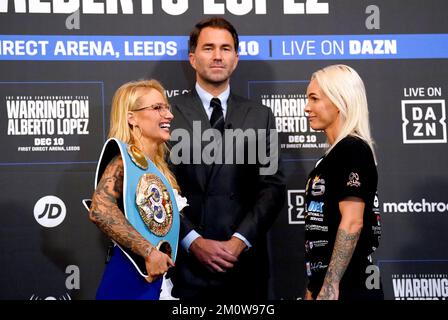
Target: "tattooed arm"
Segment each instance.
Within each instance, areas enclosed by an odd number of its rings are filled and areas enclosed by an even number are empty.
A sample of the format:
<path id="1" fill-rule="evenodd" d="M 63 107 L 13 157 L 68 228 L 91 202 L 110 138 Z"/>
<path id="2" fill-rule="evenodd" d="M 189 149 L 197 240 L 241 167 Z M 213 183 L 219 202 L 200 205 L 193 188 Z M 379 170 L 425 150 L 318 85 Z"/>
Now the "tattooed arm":
<path id="1" fill-rule="evenodd" d="M 354 197 L 348 197 L 339 203 L 339 207 L 341 214 L 341 221 L 338 228 L 332 255 L 322 287 L 317 298 L 319 300 L 337 300 L 339 296 L 339 284 L 351 259 L 360 235 L 363 224 L 363 215 L 365 204 L 362 199 Z"/>
<path id="2" fill-rule="evenodd" d="M 157 277 L 162 275 L 167 271 L 169 267 L 174 265 L 171 259 L 165 254 L 155 249 L 127 220 L 117 204 L 117 200 L 122 196 L 124 168 L 121 156 L 115 156 L 106 168 L 96 189 L 92 198 L 92 203 L 89 214 L 90 220 L 96 224 L 107 236 L 141 256 L 145 259 L 146 268 L 148 273 L 147 281 L 151 282 Z"/>

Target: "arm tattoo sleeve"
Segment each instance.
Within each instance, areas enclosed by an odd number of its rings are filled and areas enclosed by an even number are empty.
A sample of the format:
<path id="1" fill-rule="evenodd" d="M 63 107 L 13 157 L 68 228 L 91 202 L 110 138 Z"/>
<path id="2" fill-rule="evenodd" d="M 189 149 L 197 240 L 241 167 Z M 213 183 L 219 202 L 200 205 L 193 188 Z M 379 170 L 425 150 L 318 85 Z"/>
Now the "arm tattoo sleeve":
<path id="1" fill-rule="evenodd" d="M 323 289 L 324 289 L 321 293 L 321 297 L 325 299 L 331 297 L 335 294 L 333 284 L 339 284 L 350 261 L 354 251 L 360 235 L 360 231 L 355 233 L 348 233 L 342 229 L 338 229 L 332 255 L 330 262 L 324 281 Z"/>
<path id="2" fill-rule="evenodd" d="M 104 172 L 98 185 L 94 193 L 90 213 L 91 220 L 109 237 L 122 245 L 130 249 L 137 254 L 146 257 L 151 250 L 151 244 L 139 234 L 133 226 L 128 222 L 123 213 L 119 208 L 116 201 L 122 196 L 123 188 L 123 181 L 124 171 L 123 162 L 121 156 L 116 156 L 109 164 Z"/>

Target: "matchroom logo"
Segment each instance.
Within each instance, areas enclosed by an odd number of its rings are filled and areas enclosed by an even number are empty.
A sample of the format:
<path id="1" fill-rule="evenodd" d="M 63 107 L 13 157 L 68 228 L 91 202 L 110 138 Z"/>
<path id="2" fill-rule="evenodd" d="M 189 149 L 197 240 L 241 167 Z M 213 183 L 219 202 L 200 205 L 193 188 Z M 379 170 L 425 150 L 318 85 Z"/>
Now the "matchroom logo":
<path id="1" fill-rule="evenodd" d="M 404 144 L 421 143 L 447 143 L 446 113 L 445 106 L 445 100 L 402 100 L 402 117 L 403 123 L 402 127 Z"/>

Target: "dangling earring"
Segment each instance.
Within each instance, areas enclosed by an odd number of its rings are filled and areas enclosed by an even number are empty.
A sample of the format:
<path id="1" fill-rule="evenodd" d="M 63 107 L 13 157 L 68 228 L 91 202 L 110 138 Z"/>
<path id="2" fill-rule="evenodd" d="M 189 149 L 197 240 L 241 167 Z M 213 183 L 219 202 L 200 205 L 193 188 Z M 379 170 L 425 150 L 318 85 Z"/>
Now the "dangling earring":
<path id="1" fill-rule="evenodd" d="M 132 145 L 128 145 L 127 149 L 128 153 L 129 154 L 132 161 L 140 168 L 146 171 L 148 167 L 148 163 L 144 154 L 135 144 L 130 144 Z M 140 140 L 141 139 L 137 138 L 140 143 L 141 144 Z M 139 128 L 141 133 L 141 129 L 138 127 L 136 128 Z"/>

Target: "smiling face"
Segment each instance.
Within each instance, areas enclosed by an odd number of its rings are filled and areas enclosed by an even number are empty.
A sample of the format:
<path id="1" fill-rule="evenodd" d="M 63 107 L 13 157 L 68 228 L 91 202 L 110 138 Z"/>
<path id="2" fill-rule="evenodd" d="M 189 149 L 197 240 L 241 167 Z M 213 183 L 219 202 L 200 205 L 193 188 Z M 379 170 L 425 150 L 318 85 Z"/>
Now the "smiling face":
<path id="1" fill-rule="evenodd" d="M 310 83 L 307 89 L 307 94 L 308 102 L 305 107 L 305 111 L 309 120 L 311 128 L 315 130 L 324 130 L 330 143 L 337 137 L 341 127 L 341 118 L 339 109 L 335 105 L 325 94 L 320 87 L 316 79 L 313 78 Z"/>
<path id="2" fill-rule="evenodd" d="M 138 128 L 140 129 L 135 131 L 141 131 L 141 138 L 140 136 L 135 140 L 139 141 L 143 144 L 156 144 L 158 145 L 167 141 L 170 139 L 170 123 L 173 118 L 173 114 L 164 108 L 158 111 L 158 108 L 154 109 L 153 107 L 157 105 L 162 106 L 166 106 L 166 101 L 163 96 L 158 90 L 142 88 L 137 91 L 137 95 L 140 95 L 137 101 L 137 109 L 128 113 L 128 122 L 134 127 Z M 139 135 L 139 134 L 140 133 L 133 133 Z"/>
<path id="3" fill-rule="evenodd" d="M 238 57 L 237 48 L 234 47 L 234 40 L 230 32 L 225 29 L 207 27 L 202 29 L 199 35 L 196 48 L 194 52 L 189 54 L 190 63 L 196 71 L 196 77 L 199 84 L 206 89 L 209 85 L 227 87 L 231 75 L 238 63 Z"/>

